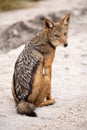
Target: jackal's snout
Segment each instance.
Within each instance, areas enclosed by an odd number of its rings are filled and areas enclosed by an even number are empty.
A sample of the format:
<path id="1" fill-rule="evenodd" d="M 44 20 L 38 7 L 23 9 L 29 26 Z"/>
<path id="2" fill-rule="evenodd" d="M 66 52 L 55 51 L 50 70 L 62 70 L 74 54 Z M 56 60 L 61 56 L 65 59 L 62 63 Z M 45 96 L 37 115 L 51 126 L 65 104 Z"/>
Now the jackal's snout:
<path id="1" fill-rule="evenodd" d="M 67 47 L 68 45 L 68 43 L 64 43 L 64 47 Z"/>

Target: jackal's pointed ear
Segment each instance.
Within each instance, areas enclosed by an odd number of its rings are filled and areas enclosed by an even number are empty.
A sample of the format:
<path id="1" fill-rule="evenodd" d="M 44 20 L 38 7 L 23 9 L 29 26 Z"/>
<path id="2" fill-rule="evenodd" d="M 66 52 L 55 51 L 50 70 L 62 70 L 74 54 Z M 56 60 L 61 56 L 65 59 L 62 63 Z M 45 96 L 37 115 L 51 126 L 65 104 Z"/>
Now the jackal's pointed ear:
<path id="1" fill-rule="evenodd" d="M 54 24 L 51 20 L 47 19 L 45 19 L 44 22 L 45 29 L 53 29 L 54 25 Z"/>
<path id="2" fill-rule="evenodd" d="M 64 26 L 68 26 L 70 21 L 70 18 L 71 14 L 70 13 L 66 15 L 60 22 L 60 24 Z"/>

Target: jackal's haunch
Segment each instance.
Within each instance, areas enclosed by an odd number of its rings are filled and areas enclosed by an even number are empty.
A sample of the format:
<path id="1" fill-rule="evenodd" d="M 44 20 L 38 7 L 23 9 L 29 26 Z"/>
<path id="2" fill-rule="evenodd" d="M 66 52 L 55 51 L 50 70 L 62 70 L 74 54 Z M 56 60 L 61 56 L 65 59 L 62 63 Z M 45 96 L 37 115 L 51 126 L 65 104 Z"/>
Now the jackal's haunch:
<path id="1" fill-rule="evenodd" d="M 44 27 L 43 31 L 42 31 L 33 37 L 31 40 L 26 43 L 25 47 L 21 53 L 18 57 L 16 62 L 15 65 L 13 77 L 13 80 L 12 91 L 15 102 L 16 103 L 17 111 L 20 114 L 24 114 L 30 116 L 36 116 L 36 114 L 34 111 L 36 107 L 37 107 L 54 104 L 55 102 L 55 101 L 51 96 L 51 79 L 52 63 L 55 55 L 55 51 L 57 46 L 62 45 L 65 47 L 68 45 L 67 41 L 67 37 L 69 24 L 70 18 L 70 14 L 68 14 L 59 22 L 58 23 L 54 23 L 54 22 L 48 19 L 45 19 L 44 22 Z"/>

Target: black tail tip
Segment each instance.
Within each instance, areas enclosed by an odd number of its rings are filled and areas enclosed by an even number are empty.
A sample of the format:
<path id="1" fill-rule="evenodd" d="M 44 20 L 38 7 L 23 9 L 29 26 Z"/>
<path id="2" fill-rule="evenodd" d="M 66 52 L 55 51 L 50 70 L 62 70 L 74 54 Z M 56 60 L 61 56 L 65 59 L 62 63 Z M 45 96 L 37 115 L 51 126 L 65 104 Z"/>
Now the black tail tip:
<path id="1" fill-rule="evenodd" d="M 36 113 L 32 111 L 33 112 L 29 112 L 31 113 L 25 115 L 32 117 L 37 117 L 37 114 Z"/>

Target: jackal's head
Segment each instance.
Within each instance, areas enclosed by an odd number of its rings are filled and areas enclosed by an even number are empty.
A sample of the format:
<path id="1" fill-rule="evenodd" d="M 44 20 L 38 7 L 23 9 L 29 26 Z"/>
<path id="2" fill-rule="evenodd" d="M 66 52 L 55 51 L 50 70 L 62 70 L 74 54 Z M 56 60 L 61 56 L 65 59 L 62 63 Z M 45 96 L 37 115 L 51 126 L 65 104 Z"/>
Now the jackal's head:
<path id="1" fill-rule="evenodd" d="M 48 19 L 45 19 L 44 24 L 45 22 L 45 30 L 47 33 L 47 37 L 49 41 L 52 45 L 52 46 L 56 47 L 60 45 L 64 45 L 62 46 L 67 47 L 68 46 L 67 39 L 68 30 L 70 18 L 70 14 L 71 13 L 67 14 L 64 18 L 59 21 L 61 22 L 55 23 L 52 21 Z"/>

